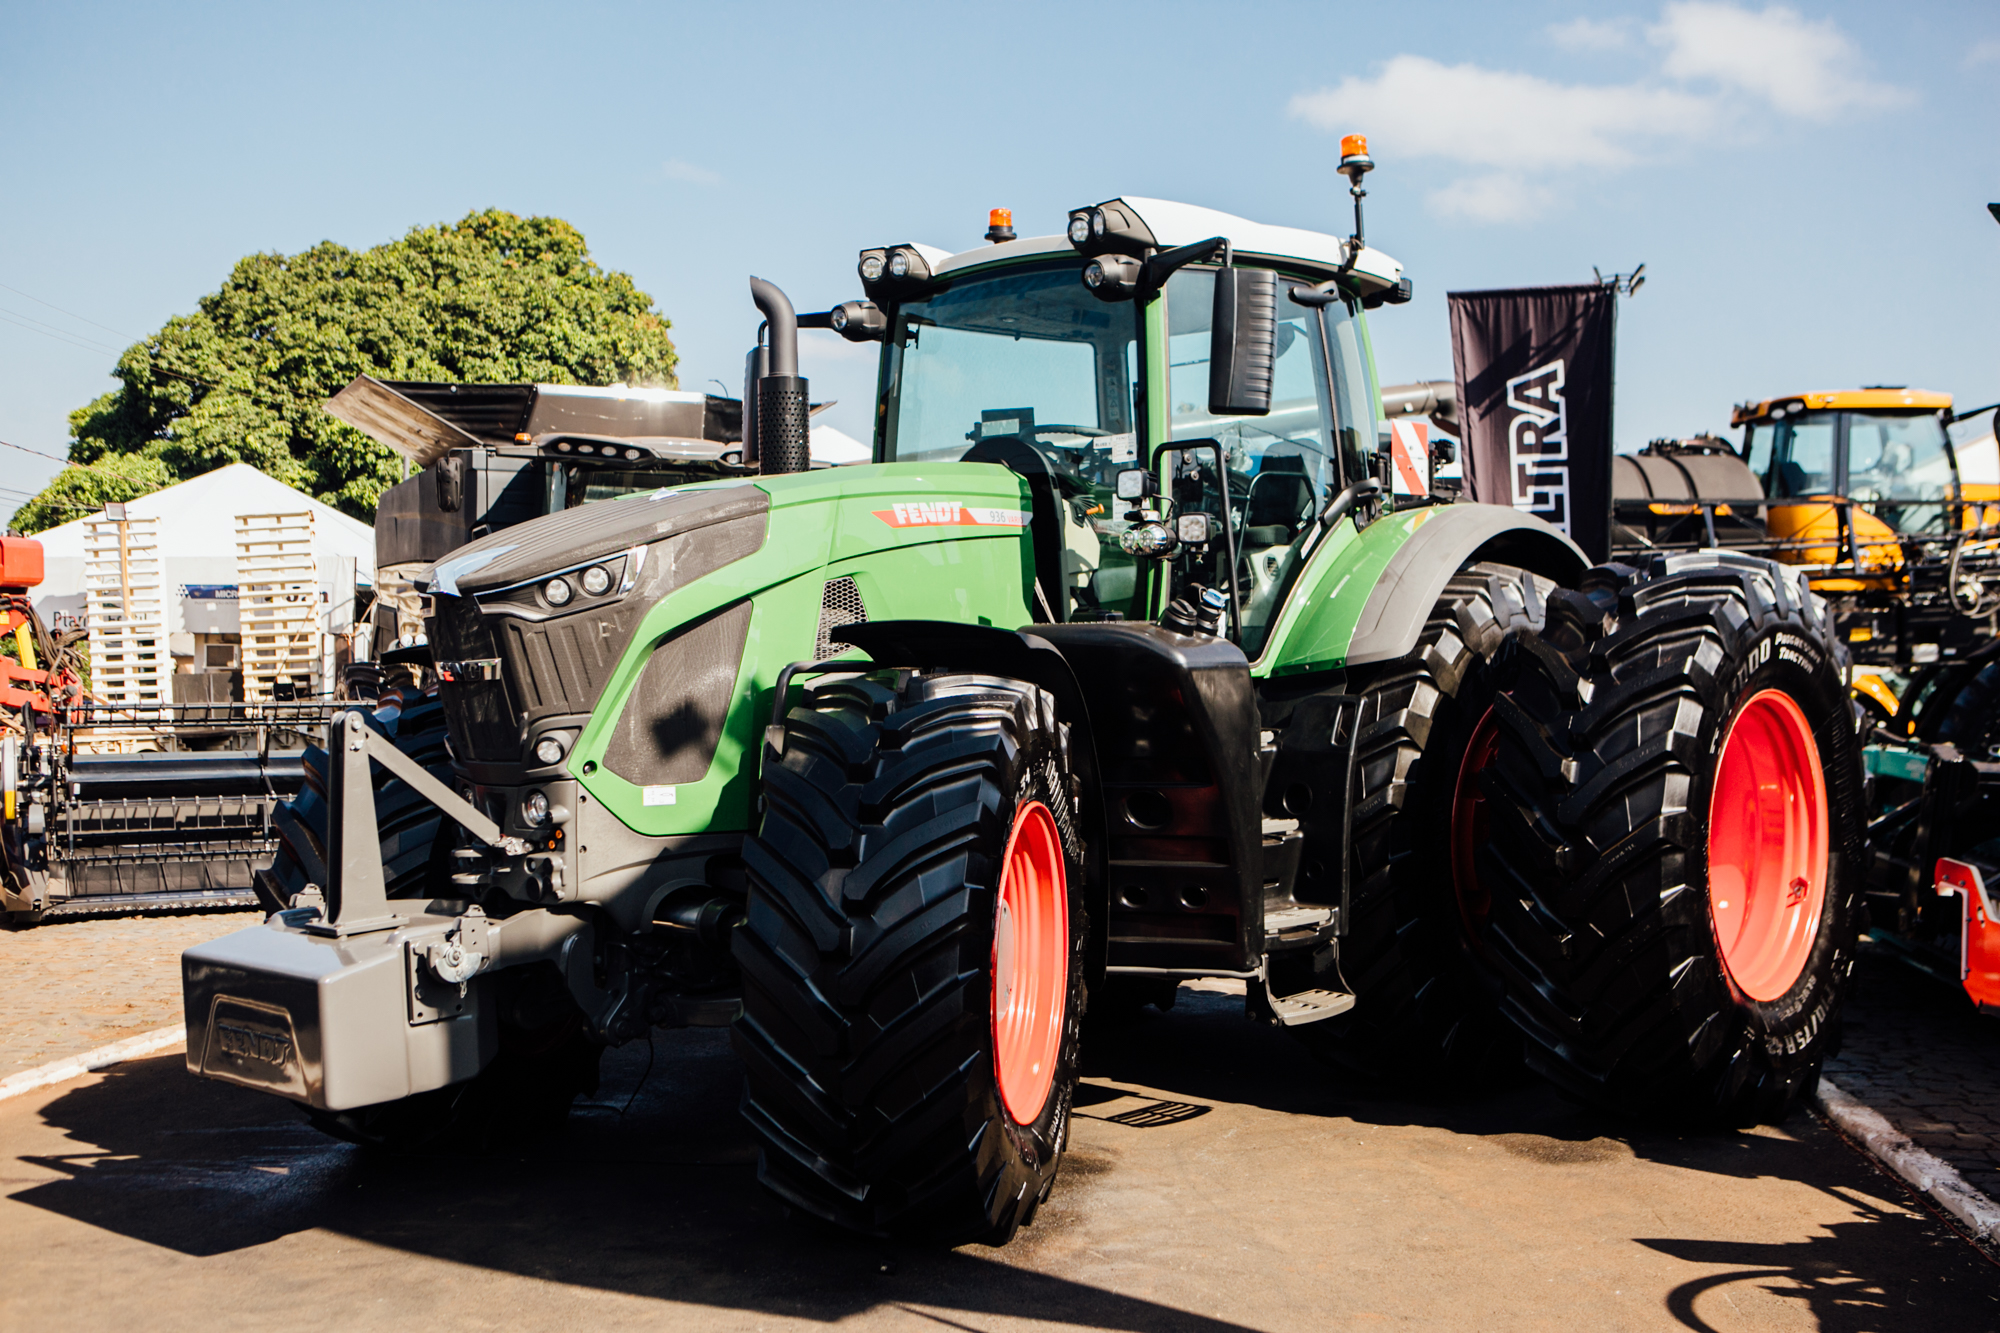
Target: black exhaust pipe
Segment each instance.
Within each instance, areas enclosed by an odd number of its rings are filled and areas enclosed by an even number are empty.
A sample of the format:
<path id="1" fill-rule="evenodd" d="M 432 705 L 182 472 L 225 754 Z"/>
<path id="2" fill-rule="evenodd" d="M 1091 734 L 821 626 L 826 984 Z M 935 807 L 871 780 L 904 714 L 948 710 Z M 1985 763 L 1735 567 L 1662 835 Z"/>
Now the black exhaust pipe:
<path id="1" fill-rule="evenodd" d="M 754 276 L 750 280 L 753 299 L 765 318 L 768 329 L 767 360 L 756 384 L 754 428 L 756 461 L 762 474 L 771 475 L 806 471 L 810 465 L 808 395 L 808 381 L 798 375 L 797 320 L 793 305 L 778 287 Z"/>

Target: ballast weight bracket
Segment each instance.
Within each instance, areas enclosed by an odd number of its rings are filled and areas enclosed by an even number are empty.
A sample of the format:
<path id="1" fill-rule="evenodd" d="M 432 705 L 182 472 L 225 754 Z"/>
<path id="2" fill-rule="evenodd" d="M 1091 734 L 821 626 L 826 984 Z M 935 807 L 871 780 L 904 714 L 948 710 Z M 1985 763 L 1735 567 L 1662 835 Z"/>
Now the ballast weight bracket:
<path id="1" fill-rule="evenodd" d="M 392 928 L 406 920 L 390 910 L 380 853 L 380 832 L 369 762 L 375 761 L 408 784 L 485 845 L 507 856 L 525 855 L 529 846 L 521 839 L 504 835 L 498 825 L 367 725 L 360 711 L 350 710 L 337 715 L 329 729 L 332 754 L 328 797 L 331 808 L 328 855 L 329 895 L 338 904 L 333 920 L 305 926 L 313 934 L 348 935 Z"/>

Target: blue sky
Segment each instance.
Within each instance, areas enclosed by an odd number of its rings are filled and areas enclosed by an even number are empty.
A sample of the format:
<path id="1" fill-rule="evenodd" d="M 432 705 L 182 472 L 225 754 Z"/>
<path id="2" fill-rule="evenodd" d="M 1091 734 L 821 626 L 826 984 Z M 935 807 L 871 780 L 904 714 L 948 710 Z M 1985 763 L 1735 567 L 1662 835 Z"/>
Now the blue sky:
<path id="1" fill-rule="evenodd" d="M 1983 209 L 2000 188 L 2000 5 L 1432 4 L 597 5 L 39 6 L 8 0 L 0 57 L 0 440 L 61 455 L 68 412 L 105 390 L 117 351 L 214 290 L 240 255 L 333 240 L 359 248 L 487 206 L 563 216 L 583 228 L 600 263 L 632 273 L 674 323 L 685 387 L 736 382 L 756 322 L 744 278 L 754 271 L 814 309 L 858 294 L 852 258 L 864 246 L 912 239 L 960 250 L 978 244 L 989 206 L 1009 205 L 1023 234 L 1057 231 L 1069 207 L 1125 193 L 1182 199 L 1267 221 L 1345 233 L 1351 214 L 1335 164 L 1340 132 L 1367 132 L 1379 167 L 1369 181 L 1369 240 L 1405 262 L 1419 297 L 1372 323 L 1386 381 L 1450 375 L 1446 290 L 1573 281 L 1646 262 L 1649 284 L 1620 314 L 1619 446 L 1725 425 L 1734 400 L 1857 383 L 1907 383 L 1954 392 L 1964 406 L 2000 399 L 2000 229 Z M 872 354 L 821 335 L 803 354 L 817 397 L 836 396 L 835 424 L 864 434 Z M 58 466 L 0 449 L 0 513 Z"/>

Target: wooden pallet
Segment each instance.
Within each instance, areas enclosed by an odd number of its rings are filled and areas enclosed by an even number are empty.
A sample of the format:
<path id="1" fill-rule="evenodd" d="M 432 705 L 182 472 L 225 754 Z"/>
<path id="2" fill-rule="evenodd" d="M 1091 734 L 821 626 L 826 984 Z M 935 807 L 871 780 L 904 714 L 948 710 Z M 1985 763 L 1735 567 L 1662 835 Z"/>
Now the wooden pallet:
<path id="1" fill-rule="evenodd" d="M 91 655 L 91 688 L 98 697 L 117 706 L 154 707 L 171 702 L 172 661 L 168 645 L 162 556 L 156 517 L 127 519 L 122 561 L 118 523 L 97 517 L 86 522 L 85 561 L 86 624 Z"/>
<path id="2" fill-rule="evenodd" d="M 314 541 L 314 518 L 310 512 L 237 516 L 238 588 L 244 699 L 250 703 L 272 700 L 276 681 L 289 677 L 302 695 L 324 692 L 326 646 Z"/>

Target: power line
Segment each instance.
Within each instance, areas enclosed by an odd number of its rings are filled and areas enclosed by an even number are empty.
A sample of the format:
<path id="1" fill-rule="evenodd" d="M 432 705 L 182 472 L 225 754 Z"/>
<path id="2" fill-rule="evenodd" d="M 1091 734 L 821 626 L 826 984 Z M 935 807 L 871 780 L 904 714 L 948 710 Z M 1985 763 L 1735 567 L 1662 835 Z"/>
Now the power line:
<path id="1" fill-rule="evenodd" d="M 21 290 L 0 282 L 0 288 L 9 291 L 95 327 L 132 341 L 136 341 L 129 334 L 94 321 Z"/>
<path id="2" fill-rule="evenodd" d="M 85 335 L 74 334 L 60 327 L 5 307 L 0 307 L 0 311 L 12 316 L 16 319 L 38 326 L 58 335 L 84 342 L 96 343 Z M 107 347 L 107 351 L 113 350 Z"/>
<path id="3" fill-rule="evenodd" d="M 96 345 L 87 344 L 64 335 L 48 332 L 45 328 L 40 328 L 0 313 L 0 321 L 10 324 L 80 349 L 90 351 L 99 355 L 118 355 L 115 351 Z"/>
<path id="4" fill-rule="evenodd" d="M 0 440 L 0 445 L 38 456 L 67 464 L 73 466 L 87 466 L 89 465 L 73 463 L 67 457 L 54 455 L 2 440 Z"/>

